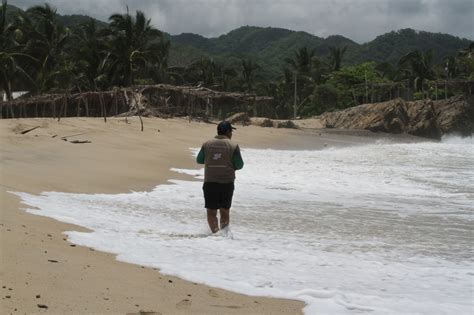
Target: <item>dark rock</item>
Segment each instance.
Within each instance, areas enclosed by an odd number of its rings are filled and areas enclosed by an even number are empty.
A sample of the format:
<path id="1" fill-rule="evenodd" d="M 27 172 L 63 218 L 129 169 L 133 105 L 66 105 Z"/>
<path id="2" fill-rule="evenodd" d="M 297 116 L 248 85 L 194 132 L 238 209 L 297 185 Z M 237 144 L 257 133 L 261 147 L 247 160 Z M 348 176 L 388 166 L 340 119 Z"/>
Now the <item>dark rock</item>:
<path id="1" fill-rule="evenodd" d="M 44 304 L 38 304 L 36 305 L 40 308 L 48 309 L 48 306 Z"/>
<path id="2" fill-rule="evenodd" d="M 260 126 L 263 127 L 273 127 L 273 121 L 270 119 L 265 119 L 261 122 Z"/>
<path id="3" fill-rule="evenodd" d="M 295 129 L 299 128 L 292 122 L 294 121 L 289 120 L 287 121 L 280 121 L 276 123 L 276 127 L 279 128 L 286 128 Z"/>

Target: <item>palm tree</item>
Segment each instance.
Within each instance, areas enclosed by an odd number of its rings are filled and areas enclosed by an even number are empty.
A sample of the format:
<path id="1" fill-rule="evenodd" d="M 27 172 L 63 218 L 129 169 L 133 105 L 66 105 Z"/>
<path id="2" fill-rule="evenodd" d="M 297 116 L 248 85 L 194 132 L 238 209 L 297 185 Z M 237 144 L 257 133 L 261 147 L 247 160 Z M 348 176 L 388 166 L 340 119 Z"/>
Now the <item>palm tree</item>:
<path id="1" fill-rule="evenodd" d="M 315 56 L 315 49 L 309 51 L 307 47 L 303 47 L 298 50 L 294 52 L 293 58 L 286 58 L 285 60 L 294 71 L 301 74 L 309 75 L 311 71 L 313 63 L 313 60 Z"/>
<path id="2" fill-rule="evenodd" d="M 148 76 L 152 78 L 155 83 L 183 83 L 184 81 L 182 74 L 182 67 L 175 67 L 170 69 L 168 65 L 169 57 L 169 53 L 171 44 L 169 40 L 165 39 L 161 39 L 156 48 L 156 59 L 147 61 L 147 70 Z"/>
<path id="3" fill-rule="evenodd" d="M 193 84 L 203 85 L 209 87 L 210 87 L 216 84 L 217 77 L 220 75 L 221 69 L 212 59 L 205 57 L 197 60 L 192 63 L 186 68 L 185 75 L 187 81 Z"/>
<path id="4" fill-rule="evenodd" d="M 65 55 L 64 48 L 70 36 L 70 30 L 56 23 L 56 10 L 47 4 L 43 6 L 35 6 L 30 8 L 23 14 L 18 15 L 14 23 L 16 28 L 15 32 L 18 38 L 19 43 L 24 46 L 23 52 L 33 58 L 20 63 L 24 68 L 34 79 L 35 83 L 32 88 L 38 92 L 43 92 L 58 85 L 57 77 L 61 72 L 61 65 L 64 61 Z"/>
<path id="5" fill-rule="evenodd" d="M 106 41 L 106 33 L 98 28 L 94 20 L 90 19 L 88 23 L 81 25 L 76 31 L 73 36 L 77 43 L 73 56 L 74 59 L 79 60 L 78 66 L 80 73 L 85 78 L 84 87 L 88 90 L 97 90 L 101 88 L 108 88 L 108 83 L 107 72 L 109 64 L 109 58 L 110 54 L 108 51 L 109 48 Z"/>
<path id="6" fill-rule="evenodd" d="M 448 57 L 447 56 L 444 60 L 446 65 L 446 68 L 445 69 L 447 77 L 452 78 L 457 76 L 458 70 L 458 61 L 456 57 L 452 56 Z"/>
<path id="7" fill-rule="evenodd" d="M 127 8 L 127 13 L 122 15 L 116 14 L 109 17 L 109 24 L 112 34 L 113 59 L 114 59 L 113 67 L 116 82 L 129 86 L 134 84 L 136 74 L 145 69 L 145 65 L 150 62 L 158 62 L 160 57 L 159 53 L 159 41 L 162 37 L 162 33 L 151 26 L 151 20 L 146 18 L 143 12 L 137 10 L 134 18 L 130 15 Z"/>
<path id="8" fill-rule="evenodd" d="M 246 92 L 250 92 L 253 88 L 253 86 L 255 75 L 255 70 L 259 69 L 260 67 L 255 61 L 249 58 L 247 59 L 243 59 L 241 60 L 242 68 L 242 74 L 244 86 Z"/>
<path id="9" fill-rule="evenodd" d="M 417 50 L 413 50 L 415 51 L 410 52 L 402 57 L 399 62 L 400 67 L 405 70 L 410 79 L 413 80 L 415 89 L 417 91 L 421 90 L 424 92 L 423 82 L 427 79 L 431 79 L 434 73 L 432 67 L 432 51 L 430 50 L 424 53 Z"/>
<path id="10" fill-rule="evenodd" d="M 396 71 L 397 71 L 393 65 L 387 62 L 383 62 L 378 64 L 375 66 L 375 71 L 379 74 L 381 78 L 387 78 L 391 80 L 394 80 L 396 75 Z"/>
<path id="11" fill-rule="evenodd" d="M 319 74 L 312 70 L 320 69 L 320 62 L 315 56 L 315 50 L 308 50 L 306 46 L 294 52 L 293 58 L 287 58 L 286 61 L 289 66 L 285 71 L 285 76 L 287 77 L 286 82 L 292 82 L 293 88 L 293 118 L 296 118 L 300 107 L 306 102 L 314 89 L 316 83 L 315 79 L 319 79 L 320 74 Z M 290 73 L 294 74 L 291 79 Z"/>
<path id="12" fill-rule="evenodd" d="M 346 46 L 342 48 L 338 47 L 329 47 L 329 53 L 330 51 L 329 58 L 329 63 L 331 64 L 332 68 L 333 71 L 337 71 L 340 69 L 342 62 L 343 57 L 346 51 L 347 47 Z"/>
<path id="13" fill-rule="evenodd" d="M 0 85 L 5 92 L 7 100 L 12 100 L 13 84 L 14 80 L 22 77 L 31 80 L 30 76 L 27 73 L 18 63 L 18 58 L 27 58 L 30 60 L 34 60 L 32 57 L 22 52 L 23 47 L 15 40 L 15 26 L 11 23 L 7 23 L 6 17 L 7 7 L 7 0 L 2 0 L 2 4 L 0 8 Z"/>

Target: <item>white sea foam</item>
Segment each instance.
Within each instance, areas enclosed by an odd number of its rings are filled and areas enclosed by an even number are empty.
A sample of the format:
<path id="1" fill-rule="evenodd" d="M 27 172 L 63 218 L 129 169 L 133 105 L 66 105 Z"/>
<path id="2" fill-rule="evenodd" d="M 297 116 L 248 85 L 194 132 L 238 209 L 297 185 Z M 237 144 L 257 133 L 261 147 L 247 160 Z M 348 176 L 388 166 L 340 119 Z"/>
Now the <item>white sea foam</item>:
<path id="1" fill-rule="evenodd" d="M 201 182 L 171 180 L 170 184 L 157 186 L 153 191 L 114 195 L 99 194 L 93 195 L 49 192 L 36 195 L 17 193 L 30 208 L 29 212 L 92 228 L 92 233 L 68 232 L 71 242 L 118 254 L 119 260 L 161 268 L 162 272 L 190 280 L 247 294 L 293 298 L 306 301 L 306 314 L 471 314 L 474 304 L 472 299 L 474 278 L 473 248 L 474 152 L 472 139 L 448 138 L 439 143 L 431 142 L 403 144 L 381 143 L 355 147 L 307 151 L 243 150 L 246 166 L 238 174 L 231 218 L 231 231 L 211 236 L 206 223 L 202 197 Z M 174 170 L 201 178 L 203 170 Z"/>

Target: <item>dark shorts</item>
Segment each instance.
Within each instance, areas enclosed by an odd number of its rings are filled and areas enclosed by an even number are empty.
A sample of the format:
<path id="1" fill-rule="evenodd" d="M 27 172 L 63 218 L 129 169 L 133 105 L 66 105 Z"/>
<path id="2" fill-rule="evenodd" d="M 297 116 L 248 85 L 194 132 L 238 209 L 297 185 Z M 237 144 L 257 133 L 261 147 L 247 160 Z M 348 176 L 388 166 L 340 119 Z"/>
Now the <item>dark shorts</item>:
<path id="1" fill-rule="evenodd" d="M 205 208 L 210 209 L 221 209 L 219 208 L 230 209 L 231 207 L 234 188 L 234 183 L 225 183 L 205 182 L 203 186 L 204 197 L 205 201 Z"/>

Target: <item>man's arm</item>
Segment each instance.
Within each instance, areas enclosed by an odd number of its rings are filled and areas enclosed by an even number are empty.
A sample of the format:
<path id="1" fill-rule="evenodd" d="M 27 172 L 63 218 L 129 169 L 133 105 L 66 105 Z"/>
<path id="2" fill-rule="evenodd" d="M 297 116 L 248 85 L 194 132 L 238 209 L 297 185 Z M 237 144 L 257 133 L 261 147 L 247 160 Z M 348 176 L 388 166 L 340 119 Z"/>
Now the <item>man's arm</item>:
<path id="1" fill-rule="evenodd" d="M 244 164 L 243 159 L 242 159 L 239 146 L 237 145 L 232 157 L 232 162 L 235 170 L 239 170 L 243 168 Z"/>
<path id="2" fill-rule="evenodd" d="M 196 162 L 199 164 L 205 164 L 205 157 L 204 150 L 204 146 L 202 146 L 201 149 L 198 154 L 196 158 Z"/>

